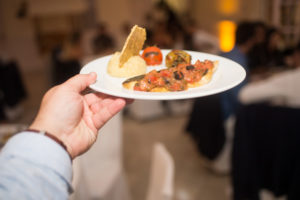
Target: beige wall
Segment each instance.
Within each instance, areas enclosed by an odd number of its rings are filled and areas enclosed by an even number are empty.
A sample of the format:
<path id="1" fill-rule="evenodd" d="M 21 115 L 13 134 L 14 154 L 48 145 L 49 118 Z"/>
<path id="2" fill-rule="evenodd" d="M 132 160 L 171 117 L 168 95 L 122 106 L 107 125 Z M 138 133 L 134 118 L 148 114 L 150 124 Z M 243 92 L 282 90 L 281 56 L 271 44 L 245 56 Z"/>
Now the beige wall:
<path id="1" fill-rule="evenodd" d="M 219 11 L 220 0 L 192 0 L 190 10 L 191 8 L 191 13 L 194 18 L 198 20 L 199 24 L 206 30 L 214 34 L 217 34 L 217 23 L 222 20 L 232 20 L 236 22 L 243 20 L 256 20 L 265 18 L 265 12 L 264 1 L 260 0 L 237 0 L 237 9 L 235 13 L 229 14 L 221 14 Z"/>
<path id="2" fill-rule="evenodd" d="M 112 0 L 106 1 L 100 0 L 96 0 L 96 13 L 97 21 L 99 22 L 103 21 L 109 25 L 109 28 L 114 36 L 117 37 L 119 49 L 123 45 L 124 41 L 124 37 L 121 31 L 121 25 L 125 22 L 129 22 L 133 24 L 137 24 L 142 25 L 144 20 L 144 14 L 151 6 L 151 0 Z"/>
<path id="3" fill-rule="evenodd" d="M 42 15 L 54 15 L 52 10 L 63 12 L 65 11 L 62 9 L 73 9 L 72 12 L 75 13 L 79 11 L 81 5 L 75 6 L 75 2 L 78 4 L 82 0 L 69 0 L 69 2 L 73 1 L 73 5 L 68 6 L 68 2 L 64 1 L 66 3 L 58 9 L 55 7 L 50 7 L 53 9 L 49 9 L 49 2 L 45 1 L 41 2 L 40 0 L 28 0 L 29 10 L 28 8 L 27 16 L 21 19 L 16 17 L 17 12 L 23 0 L 0 0 L 0 18 L 1 22 L 0 43 L 0 51 L 1 57 L 8 58 L 12 58 L 17 60 L 22 70 L 26 70 L 47 69 L 49 64 L 49 63 L 45 61 L 39 53 L 34 25 L 34 20 L 33 16 Z M 41 28 L 49 31 L 58 29 L 62 27 L 66 28 L 64 22 L 57 20 L 54 22 L 49 20 L 47 27 L 40 26 Z M 56 3 L 52 0 L 48 0 L 52 3 Z M 55 1 L 59 3 L 59 0 Z M 69 21 L 65 22 L 69 24 Z"/>
<path id="4" fill-rule="evenodd" d="M 120 48 L 121 44 L 121 43 L 120 39 L 122 34 L 120 28 L 123 22 L 128 21 L 130 21 L 130 15 L 131 17 L 130 9 L 129 5 L 126 2 L 126 0 L 112 0 L 106 1 L 100 0 L 96 0 L 95 7 L 96 5 L 96 13 L 97 21 L 100 22 L 104 22 L 107 24 L 110 31 L 112 35 L 116 38 L 117 38 L 118 45 Z"/>
<path id="5" fill-rule="evenodd" d="M 222 0 L 188 0 L 189 4 L 190 14 L 198 21 L 202 28 L 211 33 L 217 35 L 217 23 L 222 20 L 229 19 L 237 22 L 244 19 L 252 19 L 250 20 L 264 19 L 266 18 L 265 9 L 264 5 L 266 1 L 258 0 L 231 0 L 233 1 L 237 1 L 238 3 L 237 11 L 231 15 L 223 15 L 219 13 L 218 6 Z M 144 19 L 145 13 L 151 9 L 152 5 L 155 0 L 109 0 L 111 1 L 96 0 L 97 19 L 99 21 L 104 21 L 108 23 L 113 33 L 119 40 L 119 47 L 123 44 L 124 37 L 121 36 L 120 30 L 120 26 L 123 22 L 128 21 L 134 24 L 144 24 Z"/>
<path id="6" fill-rule="evenodd" d="M 0 52 L 3 57 L 11 59 L 11 58 L 16 59 L 19 63 L 21 70 L 29 70 L 41 65 L 41 61 L 38 54 L 37 47 L 35 39 L 34 29 L 32 21 L 28 18 L 21 18 L 23 19 L 16 18 L 16 14 L 22 0 L 10 0 L 8 1 L 4 0 L 0 0 L 0 9 L 2 25 L 1 29 L 3 29 L 0 48 Z"/>
<path id="7" fill-rule="evenodd" d="M 34 29 L 32 19 L 28 18 L 22 19 L 16 19 L 15 15 L 22 0 L 0 0 L 0 9 L 1 27 L 0 36 L 6 36 L 7 52 L 15 57 L 19 60 L 23 67 L 27 69 L 34 68 L 41 63 L 38 58 L 37 46 L 36 46 Z M 107 23 L 112 33 L 117 39 L 120 49 L 124 42 L 124 36 L 121 31 L 121 26 L 124 22 L 128 22 L 135 24 L 143 25 L 145 14 L 151 9 L 152 5 L 155 0 L 95 0 L 95 8 L 97 21 L 103 21 Z M 218 8 L 219 0 L 186 0 L 189 1 L 190 13 L 194 18 L 198 20 L 200 24 L 205 30 L 217 35 L 217 30 L 216 25 L 218 21 L 226 19 L 237 21 L 244 19 L 263 19 L 265 15 L 264 1 L 260 0 L 231 0 L 234 1 L 239 1 L 239 6 L 237 12 L 229 16 L 219 14 Z M 0 52 L 3 48 L 3 45 L 0 45 Z"/>

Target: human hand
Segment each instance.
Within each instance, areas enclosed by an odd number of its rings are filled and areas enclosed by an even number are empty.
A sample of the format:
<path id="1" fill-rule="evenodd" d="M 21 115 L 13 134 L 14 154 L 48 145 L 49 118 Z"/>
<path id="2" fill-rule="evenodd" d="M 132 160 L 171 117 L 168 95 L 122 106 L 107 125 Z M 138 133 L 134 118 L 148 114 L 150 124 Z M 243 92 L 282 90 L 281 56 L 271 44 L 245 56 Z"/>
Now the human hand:
<path id="1" fill-rule="evenodd" d="M 50 89 L 43 98 L 39 112 L 34 121 L 29 128 L 46 131 L 55 136 L 63 142 L 67 148 L 68 153 L 74 158 L 88 150 L 96 140 L 98 131 L 105 123 L 122 109 L 126 104 L 126 99 L 109 96 L 101 93 L 97 93 L 81 94 L 88 86 L 96 81 L 96 73 L 91 73 L 89 74 L 81 74 L 73 77 L 64 83 Z"/>

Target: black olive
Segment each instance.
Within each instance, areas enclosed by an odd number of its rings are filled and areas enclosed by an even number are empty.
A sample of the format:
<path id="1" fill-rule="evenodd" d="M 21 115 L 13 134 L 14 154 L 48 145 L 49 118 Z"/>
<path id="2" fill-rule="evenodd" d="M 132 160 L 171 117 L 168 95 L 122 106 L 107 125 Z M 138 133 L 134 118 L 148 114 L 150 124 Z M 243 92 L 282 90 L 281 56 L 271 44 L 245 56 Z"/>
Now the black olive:
<path id="1" fill-rule="evenodd" d="M 163 77 L 163 79 L 165 83 L 165 84 L 169 84 L 170 82 L 167 78 Z"/>
<path id="2" fill-rule="evenodd" d="M 206 74 L 207 74 L 208 70 L 209 69 L 206 69 L 203 74 L 204 77 Z"/>
<path id="3" fill-rule="evenodd" d="M 190 65 L 186 66 L 187 71 L 188 70 L 192 70 L 196 68 L 192 65 Z"/>
<path id="4" fill-rule="evenodd" d="M 176 80 L 182 80 L 184 77 L 183 73 L 181 72 L 176 71 L 173 73 Z"/>

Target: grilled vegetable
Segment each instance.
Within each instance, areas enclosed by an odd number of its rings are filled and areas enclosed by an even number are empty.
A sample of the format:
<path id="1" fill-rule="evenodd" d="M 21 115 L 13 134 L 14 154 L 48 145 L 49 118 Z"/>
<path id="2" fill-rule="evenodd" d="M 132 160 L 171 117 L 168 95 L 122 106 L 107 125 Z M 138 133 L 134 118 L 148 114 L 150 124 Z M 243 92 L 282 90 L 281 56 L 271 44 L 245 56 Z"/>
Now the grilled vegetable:
<path id="1" fill-rule="evenodd" d="M 191 62 L 191 56 L 186 52 L 182 50 L 173 50 L 167 54 L 166 57 L 166 65 L 169 69 L 171 67 L 175 67 L 179 64 L 190 64 Z"/>

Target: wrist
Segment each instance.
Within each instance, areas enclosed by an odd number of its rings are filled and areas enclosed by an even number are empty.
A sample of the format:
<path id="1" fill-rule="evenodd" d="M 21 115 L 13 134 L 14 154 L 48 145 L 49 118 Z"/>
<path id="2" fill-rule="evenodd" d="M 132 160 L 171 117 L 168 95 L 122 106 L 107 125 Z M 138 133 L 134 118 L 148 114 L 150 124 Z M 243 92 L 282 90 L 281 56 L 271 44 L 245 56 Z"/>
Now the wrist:
<path id="1" fill-rule="evenodd" d="M 47 137 L 58 144 L 59 145 L 67 152 L 71 160 L 72 160 L 72 157 L 69 152 L 67 147 L 62 140 L 61 140 L 56 136 L 44 130 L 34 128 L 30 127 L 25 131 L 36 133 L 44 136 Z"/>

